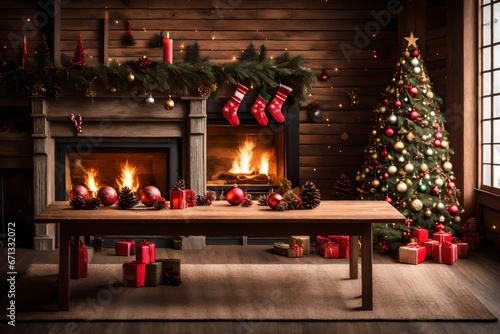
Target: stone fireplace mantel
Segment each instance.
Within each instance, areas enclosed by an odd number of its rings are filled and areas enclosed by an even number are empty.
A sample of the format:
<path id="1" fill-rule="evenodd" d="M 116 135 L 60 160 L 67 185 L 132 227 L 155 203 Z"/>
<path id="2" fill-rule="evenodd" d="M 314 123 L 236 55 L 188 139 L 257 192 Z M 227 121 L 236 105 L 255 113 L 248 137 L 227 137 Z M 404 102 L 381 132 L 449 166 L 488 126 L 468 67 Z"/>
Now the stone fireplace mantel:
<path id="1" fill-rule="evenodd" d="M 181 163 L 182 167 L 181 175 L 188 187 L 198 194 L 206 193 L 206 161 L 207 99 L 203 97 L 182 97 L 175 101 L 175 107 L 168 111 L 163 108 L 163 104 L 146 105 L 143 99 L 135 100 L 128 97 L 105 97 L 92 99 L 79 97 L 62 97 L 58 100 L 49 100 L 42 97 L 32 97 L 31 102 L 33 125 L 34 171 L 34 213 L 37 214 L 55 199 L 55 179 L 58 167 L 54 158 L 56 141 L 67 140 L 78 142 L 87 150 L 105 141 L 142 141 L 152 140 L 159 141 L 163 138 L 180 138 L 182 145 Z M 35 250 L 54 250 L 57 244 L 57 226 L 53 224 L 36 224 L 35 229 L 34 246 Z M 82 133 L 78 133 L 70 118 L 71 114 L 83 116 Z"/>

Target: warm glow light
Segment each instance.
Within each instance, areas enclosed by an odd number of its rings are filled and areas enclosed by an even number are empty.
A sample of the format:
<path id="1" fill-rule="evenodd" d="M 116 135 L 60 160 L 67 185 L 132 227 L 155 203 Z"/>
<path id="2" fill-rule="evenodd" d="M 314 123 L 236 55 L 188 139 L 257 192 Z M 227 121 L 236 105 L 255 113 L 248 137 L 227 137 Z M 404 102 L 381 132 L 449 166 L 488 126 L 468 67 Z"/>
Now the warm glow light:
<path id="1" fill-rule="evenodd" d="M 255 161 L 253 161 L 254 153 L 253 151 L 256 146 L 255 142 L 248 138 L 240 146 L 236 151 L 238 157 L 232 162 L 232 167 L 229 171 L 230 173 L 239 174 L 251 174 L 257 172 L 260 174 L 268 175 L 270 167 L 270 160 L 273 155 L 273 151 L 261 154 L 260 161 L 256 160 L 260 158 L 256 157 Z"/>
<path id="2" fill-rule="evenodd" d="M 135 166 L 129 165 L 128 160 L 127 160 L 125 164 L 122 166 L 121 175 L 116 181 L 118 185 L 119 189 L 126 187 L 130 188 L 134 192 L 138 190 L 139 186 L 139 182 L 138 180 L 135 176 L 137 169 Z"/>
<path id="3" fill-rule="evenodd" d="M 86 171 L 85 182 L 86 185 L 93 197 L 95 197 L 99 188 L 98 182 L 97 182 L 96 178 L 99 173 L 98 174 L 98 169 L 96 168 L 91 167 Z"/>
<path id="4" fill-rule="evenodd" d="M 269 153 L 267 152 L 263 154 L 261 158 L 261 162 L 259 172 L 261 174 L 269 175 Z"/>

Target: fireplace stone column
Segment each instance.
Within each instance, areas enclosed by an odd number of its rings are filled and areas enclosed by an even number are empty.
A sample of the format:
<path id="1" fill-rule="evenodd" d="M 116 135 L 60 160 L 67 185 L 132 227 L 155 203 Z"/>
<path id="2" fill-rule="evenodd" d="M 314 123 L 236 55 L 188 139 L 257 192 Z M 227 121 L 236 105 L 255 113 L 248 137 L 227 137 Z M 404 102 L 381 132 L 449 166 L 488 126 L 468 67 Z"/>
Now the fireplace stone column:
<path id="1" fill-rule="evenodd" d="M 52 179 L 49 175 L 48 167 L 49 147 L 49 124 L 47 120 L 47 107 L 45 98 L 41 97 L 33 97 L 31 100 L 31 108 L 33 123 L 33 136 L 34 181 L 34 214 L 36 215 L 48 206 L 48 190 L 49 192 L 48 182 Z M 54 239 L 56 232 L 55 224 L 35 224 L 34 250 L 55 250 L 55 245 Z"/>
<path id="2" fill-rule="evenodd" d="M 189 113 L 189 134 L 188 145 L 189 158 L 188 181 L 188 187 L 197 194 L 202 195 L 206 193 L 206 167 L 207 161 L 206 152 L 207 124 L 206 103 L 207 97 L 184 97 L 180 99 L 184 99 L 189 100 L 190 104 Z"/>

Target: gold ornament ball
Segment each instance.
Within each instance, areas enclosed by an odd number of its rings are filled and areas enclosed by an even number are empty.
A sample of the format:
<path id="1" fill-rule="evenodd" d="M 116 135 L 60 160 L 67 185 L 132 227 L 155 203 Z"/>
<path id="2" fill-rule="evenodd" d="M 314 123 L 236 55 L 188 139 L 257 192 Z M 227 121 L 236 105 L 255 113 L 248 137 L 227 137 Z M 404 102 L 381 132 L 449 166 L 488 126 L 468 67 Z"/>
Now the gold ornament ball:
<path id="1" fill-rule="evenodd" d="M 392 175 L 396 174 L 398 169 L 397 168 L 396 166 L 392 165 L 387 168 L 388 173 Z"/>
<path id="2" fill-rule="evenodd" d="M 129 73 L 126 78 L 127 81 L 129 82 L 133 82 L 135 80 L 135 76 L 131 73 Z"/>
<path id="3" fill-rule="evenodd" d="M 413 172 L 414 168 L 414 166 L 409 162 L 404 166 L 404 170 L 408 173 L 409 173 Z"/>
<path id="4" fill-rule="evenodd" d="M 435 96 L 434 95 L 432 91 L 429 91 L 426 93 L 426 97 L 430 99 L 431 99 Z"/>
<path id="5" fill-rule="evenodd" d="M 370 187 L 370 193 L 375 193 L 376 191 L 376 189 L 372 187 L 371 189 Z"/>
<path id="6" fill-rule="evenodd" d="M 377 153 L 373 153 L 371 157 L 373 158 L 371 159 L 375 159 L 374 160 L 378 158 L 378 154 Z"/>
<path id="7" fill-rule="evenodd" d="M 409 51 L 405 51 L 404 54 L 405 58 L 408 58 L 410 55 Z"/>
<path id="8" fill-rule="evenodd" d="M 381 139 L 380 138 L 376 138 L 375 142 L 376 141 L 378 143 L 380 143 Z"/>
<path id="9" fill-rule="evenodd" d="M 422 164 L 421 164 L 420 168 L 422 172 L 426 172 L 428 170 L 428 166 L 424 163 Z"/>
<path id="10" fill-rule="evenodd" d="M 415 136 L 412 132 L 409 132 L 407 135 L 407 140 L 411 142 L 412 141 L 414 140 Z"/>
<path id="11" fill-rule="evenodd" d="M 414 199 L 411 203 L 411 208 L 412 210 L 417 212 L 423 209 L 423 203 L 418 199 Z"/>
<path id="12" fill-rule="evenodd" d="M 112 93 L 116 93 L 117 89 L 116 87 L 112 87 L 108 90 Z"/>
<path id="13" fill-rule="evenodd" d="M 404 84 L 403 80 L 399 80 L 397 84 L 398 86 L 402 86 Z"/>
<path id="14" fill-rule="evenodd" d="M 446 140 L 442 140 L 444 141 L 441 141 L 441 147 L 444 148 L 448 148 L 449 144 Z"/>
<path id="15" fill-rule="evenodd" d="M 441 202 L 438 202 L 436 206 L 436 209 L 439 211 L 443 211 L 445 209 L 445 205 Z"/>
<path id="16" fill-rule="evenodd" d="M 380 181 L 376 179 L 374 179 L 371 183 L 372 186 L 376 188 L 378 188 L 380 185 Z"/>
<path id="17" fill-rule="evenodd" d="M 170 97 L 164 101 L 164 108 L 167 110 L 172 110 L 174 108 L 175 104 L 173 100 Z"/>
<path id="18" fill-rule="evenodd" d="M 403 149 L 401 153 L 404 155 L 405 155 L 409 152 L 405 149 Z"/>
<path id="19" fill-rule="evenodd" d="M 405 59 L 404 61 L 403 59 L 401 62 L 402 65 L 405 65 L 406 63 Z"/>
<path id="20" fill-rule="evenodd" d="M 451 162 L 447 161 L 446 160 L 443 164 L 443 170 L 447 172 L 451 171 L 452 170 L 452 166 Z"/>
<path id="21" fill-rule="evenodd" d="M 406 180 L 405 178 L 405 181 L 408 186 L 412 186 L 412 182 L 411 179 L 407 178 Z"/>
<path id="22" fill-rule="evenodd" d="M 456 215 L 458 216 L 453 217 L 453 221 L 456 223 L 460 223 L 461 221 L 461 220 L 460 216 Z"/>
<path id="23" fill-rule="evenodd" d="M 431 217 L 432 215 L 432 211 L 430 210 L 426 210 L 424 214 L 425 214 L 426 217 Z"/>
<path id="24" fill-rule="evenodd" d="M 357 175 L 355 179 L 357 181 L 355 182 L 360 182 L 361 180 L 361 176 L 359 175 Z"/>
<path id="25" fill-rule="evenodd" d="M 395 150 L 401 152 L 404 148 L 404 143 L 400 141 L 397 141 L 393 146 Z"/>
<path id="26" fill-rule="evenodd" d="M 396 187 L 396 190 L 400 193 L 405 193 L 407 191 L 407 187 L 406 183 L 402 182 L 399 182 Z"/>

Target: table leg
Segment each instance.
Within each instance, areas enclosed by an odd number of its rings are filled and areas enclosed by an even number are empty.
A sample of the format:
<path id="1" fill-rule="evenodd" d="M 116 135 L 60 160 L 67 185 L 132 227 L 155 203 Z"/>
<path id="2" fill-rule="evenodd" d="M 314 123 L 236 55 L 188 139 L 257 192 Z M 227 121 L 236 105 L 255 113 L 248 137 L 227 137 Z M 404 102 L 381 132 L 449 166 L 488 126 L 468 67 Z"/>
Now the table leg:
<path id="1" fill-rule="evenodd" d="M 372 228 L 371 224 L 363 224 L 362 231 L 362 309 L 367 310 L 373 310 L 373 285 L 372 276 L 373 256 L 372 233 Z"/>
<path id="2" fill-rule="evenodd" d="M 359 236 L 350 236 L 350 279 L 358 279 L 358 275 L 359 269 L 358 271 L 359 251 Z"/>
<path id="3" fill-rule="evenodd" d="M 60 224 L 60 234 L 59 257 L 59 289 L 58 304 L 59 310 L 69 310 L 69 306 L 70 292 L 69 288 L 70 274 L 70 245 L 71 241 L 68 232 L 63 224 Z"/>

